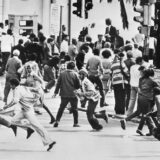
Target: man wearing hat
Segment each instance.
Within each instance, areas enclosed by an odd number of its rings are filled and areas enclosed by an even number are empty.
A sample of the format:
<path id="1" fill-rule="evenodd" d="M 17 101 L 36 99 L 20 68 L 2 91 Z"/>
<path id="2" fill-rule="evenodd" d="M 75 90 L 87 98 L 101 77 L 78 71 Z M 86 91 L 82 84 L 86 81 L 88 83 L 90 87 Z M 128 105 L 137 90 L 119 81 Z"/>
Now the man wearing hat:
<path id="1" fill-rule="evenodd" d="M 19 79 L 19 75 L 17 71 L 18 71 L 18 69 L 22 67 L 22 62 L 18 57 L 20 54 L 19 49 L 18 51 L 17 49 L 13 51 L 13 56 L 14 57 L 10 58 L 9 59 L 6 66 L 6 78 L 4 92 L 4 97 L 3 101 L 7 104 L 7 100 L 10 89 L 10 82 L 9 84 L 10 79 L 14 78 Z"/>

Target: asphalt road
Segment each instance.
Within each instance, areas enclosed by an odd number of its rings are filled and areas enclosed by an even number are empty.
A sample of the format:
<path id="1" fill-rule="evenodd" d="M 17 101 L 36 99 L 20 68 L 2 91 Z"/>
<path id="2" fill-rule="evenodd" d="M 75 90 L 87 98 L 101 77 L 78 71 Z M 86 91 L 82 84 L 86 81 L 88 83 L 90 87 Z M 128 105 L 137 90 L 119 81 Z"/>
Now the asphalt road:
<path id="1" fill-rule="evenodd" d="M 46 113 L 42 108 L 41 110 L 43 114 L 37 116 L 43 126 L 46 128 L 53 140 L 57 142 L 56 144 L 50 152 L 46 152 L 47 147 L 44 147 L 39 136 L 35 132 L 27 141 L 26 137 L 26 133 L 23 129 L 18 129 L 17 138 L 10 129 L 0 125 L 0 160 L 126 160 L 159 160 L 160 156 L 160 142 L 156 140 L 152 137 L 140 136 L 136 134 L 137 123 L 129 122 L 125 131 L 121 129 L 119 119 L 113 118 L 109 118 L 109 122 L 107 125 L 105 121 L 101 120 L 100 119 L 100 123 L 104 126 L 104 129 L 98 132 L 94 132 L 90 126 L 87 121 L 86 114 L 83 112 L 79 112 L 79 121 L 80 127 L 76 128 L 73 127 L 73 119 L 72 114 L 69 114 L 68 110 L 65 110 L 62 118 L 58 128 L 53 128 L 53 125 L 49 124 L 50 119 Z M 45 95 L 45 103 L 49 106 L 55 117 L 60 102 L 60 98 L 56 97 L 55 99 L 51 98 L 52 92 Z M 114 114 L 113 108 L 114 104 L 113 93 L 110 93 L 107 97 L 110 106 L 106 107 L 106 111 L 110 113 Z M 144 133 L 147 133 L 147 127 L 144 128 Z"/>

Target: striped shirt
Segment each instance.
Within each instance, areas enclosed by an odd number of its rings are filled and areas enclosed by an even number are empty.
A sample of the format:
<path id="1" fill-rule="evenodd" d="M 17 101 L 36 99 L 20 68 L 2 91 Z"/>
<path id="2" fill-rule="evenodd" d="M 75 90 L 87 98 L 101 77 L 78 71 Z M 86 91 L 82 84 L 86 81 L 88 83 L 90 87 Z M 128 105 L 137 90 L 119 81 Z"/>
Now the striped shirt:
<path id="1" fill-rule="evenodd" d="M 121 71 L 120 61 L 118 60 L 116 61 L 114 61 L 111 66 L 112 76 L 112 84 L 115 85 L 115 84 L 128 83 L 124 76 L 123 75 Z M 124 63 L 123 61 L 122 63 L 122 68 L 124 72 L 127 72 L 128 70 L 125 64 Z"/>

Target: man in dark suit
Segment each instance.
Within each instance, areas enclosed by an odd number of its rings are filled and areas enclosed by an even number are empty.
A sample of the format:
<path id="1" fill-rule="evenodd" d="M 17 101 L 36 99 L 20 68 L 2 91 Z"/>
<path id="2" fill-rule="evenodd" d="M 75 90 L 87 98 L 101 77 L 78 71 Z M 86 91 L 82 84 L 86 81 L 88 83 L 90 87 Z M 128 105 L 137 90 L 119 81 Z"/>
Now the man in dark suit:
<path id="1" fill-rule="evenodd" d="M 113 26 L 112 27 L 112 22 L 110 18 L 107 18 L 105 21 L 105 22 L 107 26 L 105 31 L 105 35 L 109 35 L 110 37 L 110 38 L 112 45 L 113 46 L 114 46 L 115 40 L 115 38 L 117 34 L 116 28 Z M 115 47 L 113 47 L 113 48 L 114 48 Z"/>
<path id="2" fill-rule="evenodd" d="M 119 34 L 119 30 L 117 30 L 117 34 L 115 38 L 115 48 L 118 49 L 123 46 L 124 46 L 124 41 L 123 36 L 122 38 Z"/>

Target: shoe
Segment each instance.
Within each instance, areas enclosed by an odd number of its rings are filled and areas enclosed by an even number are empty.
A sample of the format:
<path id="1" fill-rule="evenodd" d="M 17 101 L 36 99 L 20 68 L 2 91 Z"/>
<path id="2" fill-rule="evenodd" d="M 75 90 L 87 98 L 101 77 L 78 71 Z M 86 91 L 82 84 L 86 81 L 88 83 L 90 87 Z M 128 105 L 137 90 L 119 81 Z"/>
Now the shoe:
<path id="1" fill-rule="evenodd" d="M 73 127 L 80 127 L 80 125 L 78 124 L 74 124 Z"/>
<path id="2" fill-rule="evenodd" d="M 137 130 L 136 133 L 137 133 L 141 136 L 145 136 L 144 135 L 141 130 Z"/>
<path id="3" fill-rule="evenodd" d="M 46 93 L 49 93 L 49 90 L 48 89 L 44 89 L 45 94 Z"/>
<path id="4" fill-rule="evenodd" d="M 49 146 L 47 150 L 48 151 L 50 151 L 52 149 L 53 145 L 57 144 L 56 143 L 54 140 Z"/>
<path id="5" fill-rule="evenodd" d="M 103 129 L 103 128 L 102 124 L 101 126 L 100 124 L 99 127 L 98 127 L 94 130 L 99 131 Z"/>
<path id="6" fill-rule="evenodd" d="M 152 136 L 152 132 L 151 134 L 150 132 L 145 135 L 147 136 Z"/>
<path id="7" fill-rule="evenodd" d="M 107 124 L 108 122 L 108 116 L 105 112 L 103 119 L 104 119 Z"/>
<path id="8" fill-rule="evenodd" d="M 41 115 L 43 114 L 41 112 L 37 110 L 38 111 L 35 111 L 36 114 Z"/>
<path id="9" fill-rule="evenodd" d="M 58 122 L 55 122 L 54 127 L 58 127 Z"/>
<path id="10" fill-rule="evenodd" d="M 53 124 L 55 122 L 55 118 L 53 117 L 52 116 L 50 123 L 51 124 Z"/>
<path id="11" fill-rule="evenodd" d="M 12 125 L 9 127 L 13 130 L 15 137 L 17 134 L 17 126 L 13 125 Z"/>
<path id="12" fill-rule="evenodd" d="M 120 120 L 121 126 L 121 127 L 124 131 L 126 128 L 126 120 L 124 119 L 122 120 Z"/>
<path id="13" fill-rule="evenodd" d="M 27 140 L 34 132 L 34 130 L 30 128 L 27 128 L 27 138 L 26 136 Z"/>
<path id="14" fill-rule="evenodd" d="M 109 104 L 105 103 L 104 102 L 103 106 L 109 106 Z"/>

